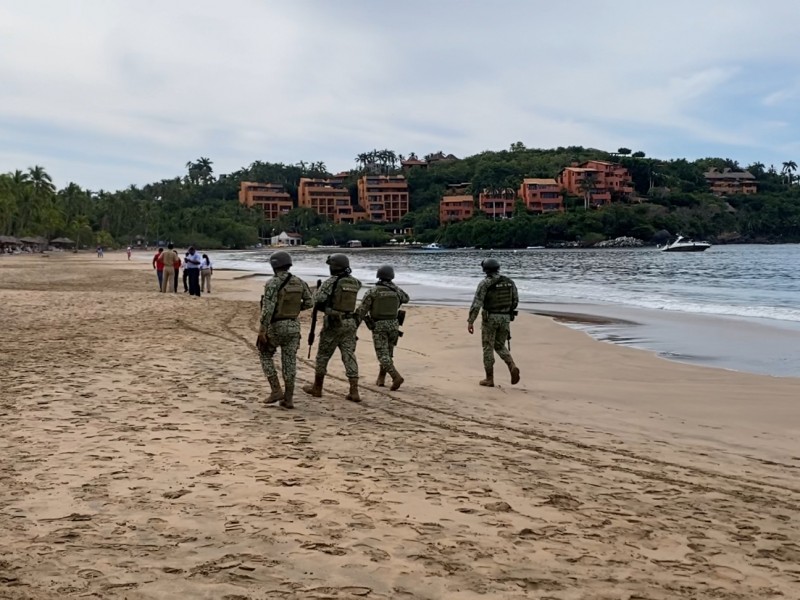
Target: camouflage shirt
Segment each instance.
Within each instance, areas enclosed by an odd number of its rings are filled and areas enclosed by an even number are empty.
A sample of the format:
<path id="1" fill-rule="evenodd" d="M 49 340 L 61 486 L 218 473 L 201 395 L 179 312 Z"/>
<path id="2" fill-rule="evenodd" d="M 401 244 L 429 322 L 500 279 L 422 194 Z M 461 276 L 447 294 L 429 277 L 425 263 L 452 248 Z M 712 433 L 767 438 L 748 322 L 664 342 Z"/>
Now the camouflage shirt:
<path id="1" fill-rule="evenodd" d="M 265 285 L 262 300 L 261 315 L 260 324 L 265 328 L 269 326 L 276 308 L 278 296 L 278 292 L 283 283 L 289 278 L 290 274 L 288 271 L 280 271 L 273 276 Z M 303 284 L 303 291 L 301 303 L 301 310 L 305 310 L 310 309 L 313 305 L 311 292 L 307 284 L 303 280 L 291 275 Z"/>
<path id="2" fill-rule="evenodd" d="M 480 283 L 477 289 L 469 312 L 468 323 L 473 325 L 483 307 L 488 288 L 493 284 L 501 277 L 499 273 L 489 273 Z M 515 310 L 518 304 L 518 292 L 515 284 L 509 279 L 512 284 L 512 310 Z"/>

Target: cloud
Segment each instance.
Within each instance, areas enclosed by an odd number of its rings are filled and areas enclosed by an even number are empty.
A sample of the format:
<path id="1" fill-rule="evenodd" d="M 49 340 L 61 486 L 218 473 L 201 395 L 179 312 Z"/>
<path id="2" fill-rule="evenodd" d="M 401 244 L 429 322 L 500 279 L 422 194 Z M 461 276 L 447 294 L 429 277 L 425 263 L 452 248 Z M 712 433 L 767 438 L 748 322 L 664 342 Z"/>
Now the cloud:
<path id="1" fill-rule="evenodd" d="M 423 153 L 440 149 L 460 155 L 501 148 L 518 139 L 538 148 L 574 144 L 607 148 L 625 146 L 644 149 L 650 156 L 687 149 L 769 162 L 780 148 L 793 148 L 800 136 L 793 118 L 800 44 L 793 28 L 800 11 L 791 0 L 754 4 L 745 0 L 656 3 L 623 0 L 607 5 L 581 0 L 566 5 L 553 1 L 408 0 L 403 3 L 378 3 L 362 0 L 271 2 L 252 0 L 211 1 L 55 0 L 24 3 L 0 0 L 0 171 L 27 167 L 30 161 L 48 168 L 59 184 L 71 179 L 91 188 L 120 188 L 181 174 L 185 161 L 201 156 L 212 157 L 217 172 L 230 172 L 254 161 L 324 160 L 333 171 L 351 167 L 355 153 L 378 146 Z M 781 121 L 791 124 L 781 129 L 769 124 Z"/>

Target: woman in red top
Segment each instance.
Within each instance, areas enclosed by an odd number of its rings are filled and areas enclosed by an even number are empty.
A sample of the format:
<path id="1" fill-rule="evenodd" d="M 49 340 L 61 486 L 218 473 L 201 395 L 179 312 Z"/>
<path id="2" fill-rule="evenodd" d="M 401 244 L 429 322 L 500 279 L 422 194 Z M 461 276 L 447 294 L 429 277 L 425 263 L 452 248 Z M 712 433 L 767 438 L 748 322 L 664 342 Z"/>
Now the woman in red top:
<path id="1" fill-rule="evenodd" d="M 163 271 L 164 266 L 162 260 L 160 260 L 163 249 L 162 247 L 159 247 L 156 254 L 154 256 L 152 262 L 153 268 L 156 269 L 159 286 L 159 290 L 160 292 L 162 287 Z"/>

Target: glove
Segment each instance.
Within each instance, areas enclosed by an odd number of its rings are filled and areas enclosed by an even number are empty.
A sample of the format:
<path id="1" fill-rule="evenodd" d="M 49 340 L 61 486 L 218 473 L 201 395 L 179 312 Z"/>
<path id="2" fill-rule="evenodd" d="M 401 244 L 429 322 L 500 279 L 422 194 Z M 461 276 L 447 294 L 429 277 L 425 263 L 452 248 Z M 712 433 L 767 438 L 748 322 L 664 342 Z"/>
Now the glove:
<path id="1" fill-rule="evenodd" d="M 268 340 L 267 333 L 266 329 L 262 327 L 259 331 L 256 342 L 256 346 L 259 351 L 263 351 L 268 345 Z"/>

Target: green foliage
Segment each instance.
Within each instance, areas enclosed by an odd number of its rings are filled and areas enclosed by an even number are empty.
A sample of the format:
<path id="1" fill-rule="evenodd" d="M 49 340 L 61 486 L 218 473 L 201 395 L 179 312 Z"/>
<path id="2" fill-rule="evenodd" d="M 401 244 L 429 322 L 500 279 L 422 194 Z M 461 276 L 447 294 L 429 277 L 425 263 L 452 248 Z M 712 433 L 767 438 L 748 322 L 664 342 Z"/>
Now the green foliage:
<path id="1" fill-rule="evenodd" d="M 166 242 L 208 248 L 240 248 L 255 244 L 259 239 L 285 230 L 301 232 L 311 243 L 341 245 L 356 239 L 366 246 L 386 244 L 395 227 L 412 228 L 418 241 L 437 241 L 452 246 L 520 247 L 565 241 L 573 242 L 630 235 L 647 241 L 664 232 L 707 237 L 713 241 L 800 242 L 800 190 L 794 161 L 788 159 L 777 166 L 754 162 L 746 168 L 756 177 L 759 194 L 722 199 L 711 196 L 703 174 L 710 168 L 741 170 L 736 160 L 721 158 L 658 160 L 623 147 L 613 153 L 577 146 L 542 149 L 529 148 L 517 141 L 504 151 L 487 151 L 459 160 L 439 160 L 423 168 L 409 168 L 405 173 L 409 186 L 411 211 L 397 224 L 385 226 L 375 224 L 335 225 L 307 208 L 298 207 L 270 224 L 256 211 L 244 209 L 236 202 L 241 181 L 282 183 L 295 200 L 300 178 L 330 176 L 323 162 L 287 164 L 256 161 L 232 174 L 215 176 L 211 160 L 204 157 L 186 163 L 186 174 L 139 187 L 133 186 L 115 192 L 87 190 L 72 182 L 58 191 L 41 165 L 0 175 L 0 235 L 68 236 L 84 247 L 102 239 L 104 245 Z M 443 195 L 454 192 L 471 194 L 476 198 L 481 191 L 517 190 L 525 177 L 555 178 L 565 166 L 594 159 L 620 162 L 631 174 L 636 195 L 630 204 L 618 202 L 599 210 L 585 210 L 583 197 L 564 197 L 565 213 L 529 216 L 521 202 L 515 205 L 513 220 L 491 221 L 479 213 L 469 222 L 439 225 L 439 203 Z M 357 177 L 364 172 L 398 173 L 403 156 L 389 150 L 375 150 L 357 155 L 358 166 L 345 179 L 354 200 Z M 582 193 L 590 195 L 593 182 L 588 180 Z"/>
<path id="2" fill-rule="evenodd" d="M 321 241 L 316 238 L 312 238 L 306 242 L 307 245 L 311 247 L 315 248 L 321 245 Z"/>
<path id="3" fill-rule="evenodd" d="M 115 243 L 113 238 L 108 231 L 101 230 L 95 234 L 95 241 L 97 245 L 106 248 L 111 248 L 115 247 Z"/>

